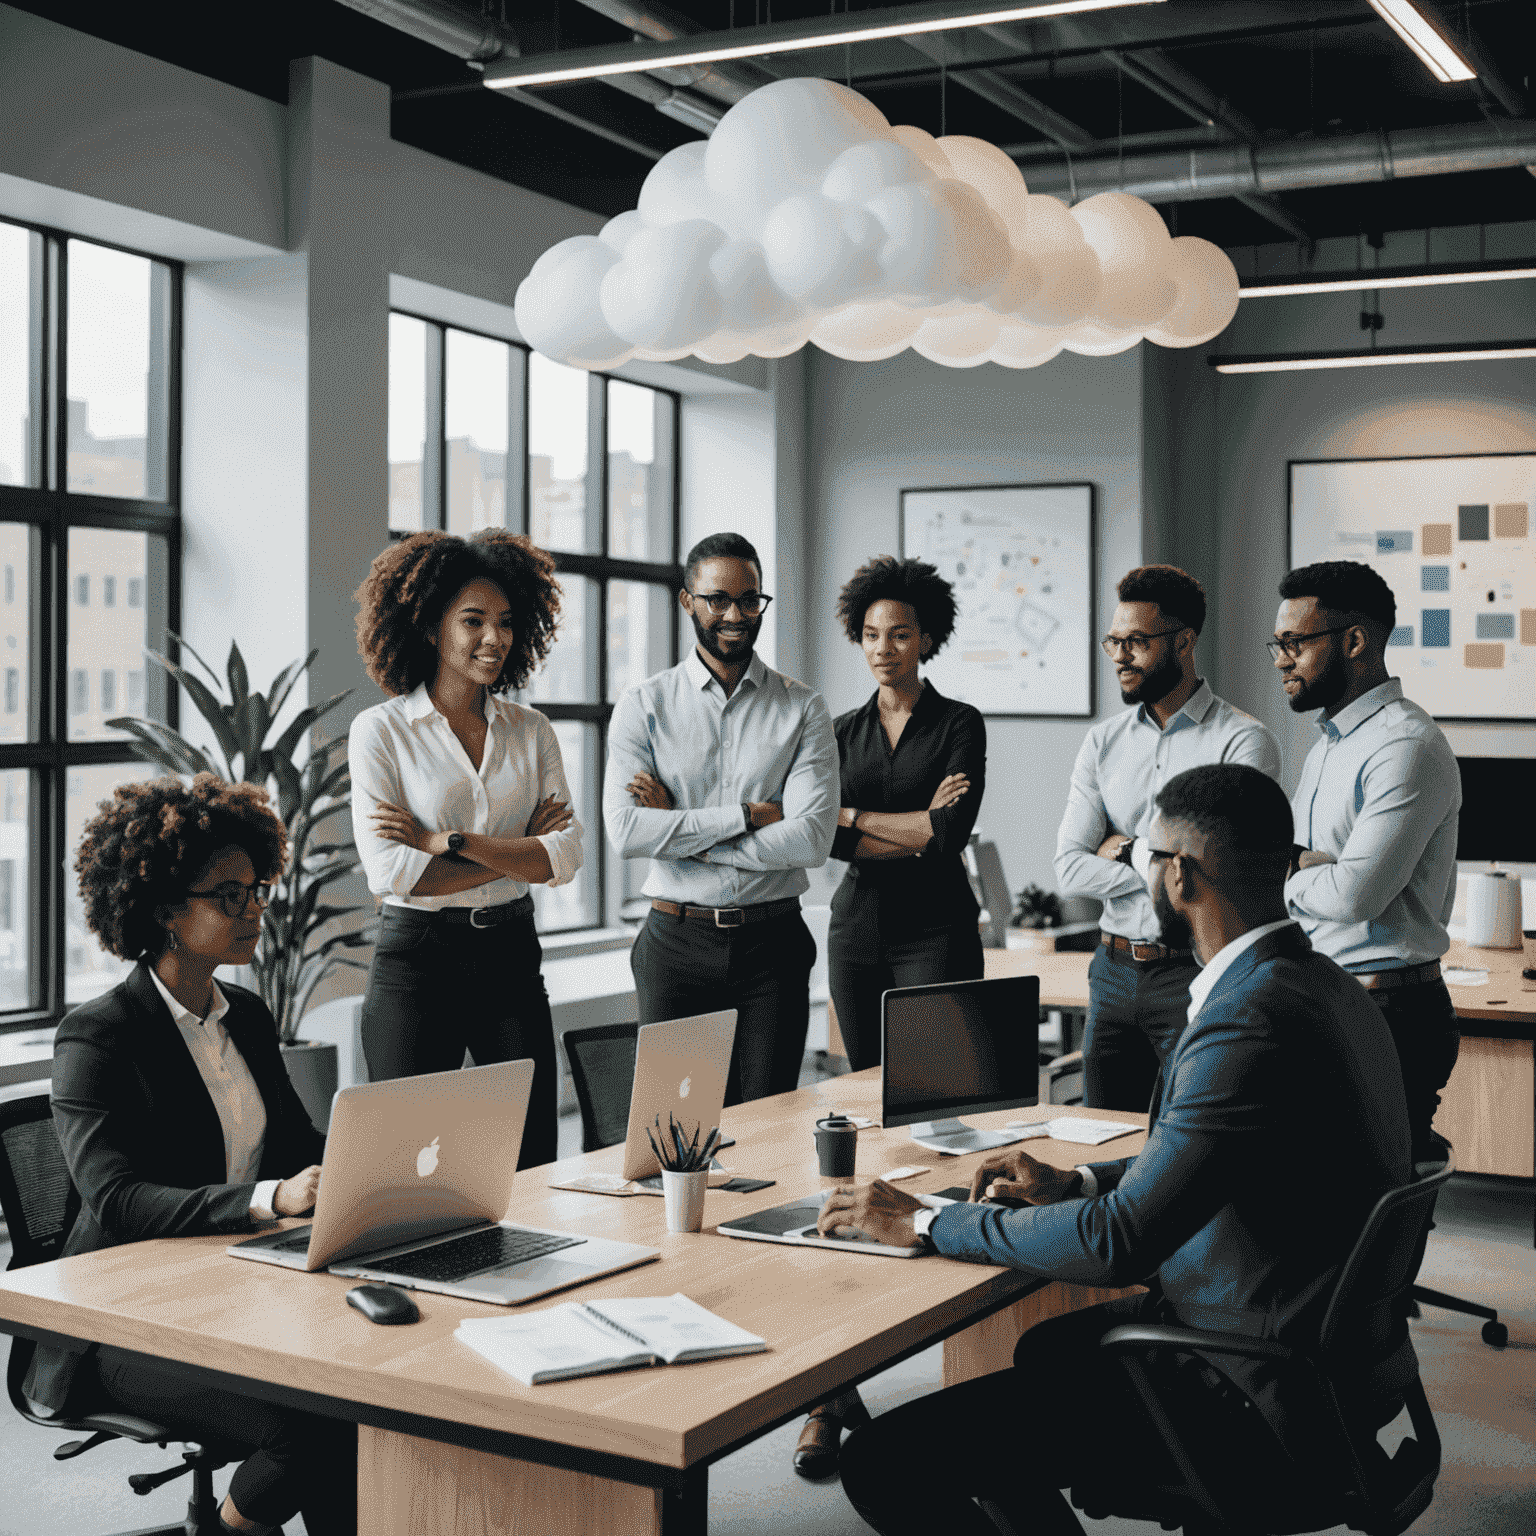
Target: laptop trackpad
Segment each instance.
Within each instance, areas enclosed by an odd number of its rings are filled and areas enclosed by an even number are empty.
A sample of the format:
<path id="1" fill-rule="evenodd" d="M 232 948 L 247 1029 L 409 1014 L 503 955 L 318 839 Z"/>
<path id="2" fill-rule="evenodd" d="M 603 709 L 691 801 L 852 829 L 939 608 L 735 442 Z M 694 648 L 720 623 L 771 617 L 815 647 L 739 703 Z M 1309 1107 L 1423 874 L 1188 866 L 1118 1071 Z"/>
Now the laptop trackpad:
<path id="1" fill-rule="evenodd" d="M 593 1275 L 593 1265 L 574 1263 L 555 1256 L 551 1256 L 510 1266 L 500 1271 L 488 1272 L 460 1282 L 459 1288 L 465 1290 L 483 1289 L 489 1294 L 504 1295 L 511 1291 L 543 1291 L 577 1284 Z"/>

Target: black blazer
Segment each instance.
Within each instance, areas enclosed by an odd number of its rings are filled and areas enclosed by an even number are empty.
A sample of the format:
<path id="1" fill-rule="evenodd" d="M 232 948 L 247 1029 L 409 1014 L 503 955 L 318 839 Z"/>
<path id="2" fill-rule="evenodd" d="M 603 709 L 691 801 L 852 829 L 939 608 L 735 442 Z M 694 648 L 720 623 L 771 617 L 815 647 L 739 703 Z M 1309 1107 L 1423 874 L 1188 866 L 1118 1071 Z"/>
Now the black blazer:
<path id="1" fill-rule="evenodd" d="M 170 1013 L 142 961 L 119 986 L 71 1012 L 59 1026 L 54 1044 L 51 1100 L 54 1122 L 82 1206 L 62 1252 L 65 1257 L 152 1238 L 249 1230 L 254 1182 L 227 1184 L 223 1130 L 213 1101 Z M 286 1075 L 273 1018 L 260 997 L 246 989 L 220 982 L 230 1006 L 222 1022 L 252 1075 L 264 1103 L 267 1121 L 259 1178 L 287 1178 L 322 1159 L 324 1144 Z M 63 1407 L 76 1370 L 93 1345 L 74 1350 L 39 1346 L 24 1389 L 29 1397 L 56 1410 Z"/>

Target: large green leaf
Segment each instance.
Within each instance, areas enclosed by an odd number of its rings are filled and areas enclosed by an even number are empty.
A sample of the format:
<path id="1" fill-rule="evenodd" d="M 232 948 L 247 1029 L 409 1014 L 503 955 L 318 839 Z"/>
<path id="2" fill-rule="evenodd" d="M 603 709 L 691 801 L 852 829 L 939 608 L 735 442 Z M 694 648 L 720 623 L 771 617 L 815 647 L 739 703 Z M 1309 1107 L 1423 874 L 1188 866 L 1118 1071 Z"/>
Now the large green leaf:
<path id="1" fill-rule="evenodd" d="M 279 815 L 289 827 L 291 840 L 294 833 L 294 818 L 302 810 L 302 796 L 298 771 L 288 759 L 274 756 L 271 761 L 272 775 L 278 787 Z"/>
<path id="2" fill-rule="evenodd" d="M 216 686 L 221 684 L 217 673 L 191 645 L 186 639 L 177 633 L 168 631 L 169 638 L 173 640 L 177 646 L 193 657 L 214 682 Z"/>
<path id="3" fill-rule="evenodd" d="M 267 694 L 270 711 L 274 720 L 279 715 L 297 681 L 318 657 L 320 651 L 316 648 L 311 650 L 306 658 L 292 662 L 279 673 L 272 683 Z"/>
<path id="4" fill-rule="evenodd" d="M 183 688 L 214 731 L 226 760 L 226 779 L 234 780 L 234 759 L 239 753 L 240 745 L 226 709 L 200 680 L 158 652 L 146 650 L 146 654 L 163 667 Z"/>
<path id="5" fill-rule="evenodd" d="M 310 706 L 298 713 L 274 744 L 273 749 L 277 754 L 291 757 L 297 744 L 304 732 L 331 710 L 348 698 L 353 690 L 349 689 L 319 704 Z"/>
<path id="6" fill-rule="evenodd" d="M 235 715 L 235 726 L 241 745 L 244 776 L 247 781 L 264 784 L 269 774 L 265 772 L 261 747 L 269 726 L 267 701 L 259 692 L 247 696 Z"/>
<path id="7" fill-rule="evenodd" d="M 248 671 L 236 641 L 232 640 L 226 667 L 229 687 L 231 708 L 237 717 L 249 694 L 249 682 Z"/>
<path id="8" fill-rule="evenodd" d="M 201 772 L 216 772 L 206 755 L 183 738 L 174 729 L 159 722 L 130 718 L 117 718 L 106 722 L 107 726 L 124 732 L 134 739 L 134 750 L 143 758 L 177 773 L 191 775 Z"/>

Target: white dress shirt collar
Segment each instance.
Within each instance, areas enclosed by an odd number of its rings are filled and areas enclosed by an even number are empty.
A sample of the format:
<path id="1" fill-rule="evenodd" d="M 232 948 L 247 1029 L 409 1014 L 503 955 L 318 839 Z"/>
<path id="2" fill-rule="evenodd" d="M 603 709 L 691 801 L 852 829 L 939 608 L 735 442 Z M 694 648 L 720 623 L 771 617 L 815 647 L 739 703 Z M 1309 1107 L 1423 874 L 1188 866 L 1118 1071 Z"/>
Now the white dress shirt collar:
<path id="1" fill-rule="evenodd" d="M 1294 919 L 1284 918 L 1251 929 L 1219 950 L 1190 983 L 1190 999 L 1187 1016 L 1191 1022 L 1195 1018 L 1224 974 L 1239 957 L 1266 935 L 1289 926 L 1296 926 Z"/>
<path id="2" fill-rule="evenodd" d="M 216 979 L 212 981 L 212 995 L 213 1005 L 206 1018 L 201 1018 L 183 1006 L 174 996 L 158 975 L 153 966 L 146 966 L 150 978 L 170 1011 L 173 1021 L 182 1026 L 204 1026 L 220 1022 L 229 1009 L 229 1003 L 219 987 Z"/>
<path id="3" fill-rule="evenodd" d="M 699 690 L 707 690 L 712 684 L 723 692 L 723 687 L 715 673 L 706 665 L 696 646 L 688 652 L 684 662 L 685 671 L 692 685 Z M 761 687 L 768 673 L 768 669 L 760 656 L 754 650 L 738 687 L 749 683 L 754 687 Z"/>
<path id="4" fill-rule="evenodd" d="M 1194 723 L 1202 723 L 1215 705 L 1215 697 L 1208 683 L 1201 679 L 1193 693 L 1160 730 L 1174 729 L 1180 716 L 1186 716 Z M 1137 723 L 1150 724 L 1155 730 L 1159 728 L 1146 703 L 1137 706 Z"/>
<path id="5" fill-rule="evenodd" d="M 1399 678 L 1389 678 L 1386 682 L 1362 695 L 1330 719 L 1325 715 L 1318 715 L 1316 723 L 1321 732 L 1338 737 L 1347 736 L 1387 705 L 1403 699 L 1403 690 Z"/>
<path id="6" fill-rule="evenodd" d="M 406 697 L 405 704 L 406 715 L 413 723 L 440 713 L 431 696 L 428 684 L 424 681 Z M 500 717 L 497 705 L 497 697 L 487 690 L 484 696 L 484 714 L 488 722 L 493 724 Z"/>

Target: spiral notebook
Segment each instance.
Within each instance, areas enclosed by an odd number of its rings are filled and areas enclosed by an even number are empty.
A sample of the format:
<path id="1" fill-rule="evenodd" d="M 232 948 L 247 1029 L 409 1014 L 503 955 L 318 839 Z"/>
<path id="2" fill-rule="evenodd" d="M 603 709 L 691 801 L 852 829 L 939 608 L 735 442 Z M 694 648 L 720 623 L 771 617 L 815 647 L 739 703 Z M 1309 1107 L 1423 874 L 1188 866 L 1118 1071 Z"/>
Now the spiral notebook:
<path id="1" fill-rule="evenodd" d="M 722 1319 L 680 1293 L 666 1298 L 611 1298 L 589 1303 L 568 1303 L 535 1313 L 464 1319 L 454 1336 L 502 1370 L 528 1385 L 645 1366 L 681 1363 L 766 1351 L 766 1341 Z"/>

